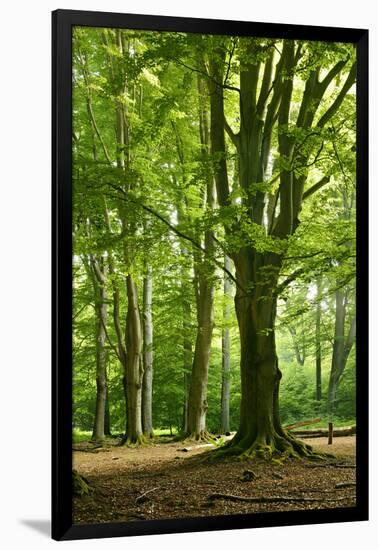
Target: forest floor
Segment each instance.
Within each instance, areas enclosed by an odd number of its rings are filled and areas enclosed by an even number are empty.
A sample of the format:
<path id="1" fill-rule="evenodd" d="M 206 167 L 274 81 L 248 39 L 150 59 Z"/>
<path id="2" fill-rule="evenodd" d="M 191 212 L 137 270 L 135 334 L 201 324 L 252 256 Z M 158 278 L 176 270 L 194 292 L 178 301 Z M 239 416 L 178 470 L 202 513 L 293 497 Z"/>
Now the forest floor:
<path id="1" fill-rule="evenodd" d="M 241 514 L 259 512 L 354 507 L 355 503 L 355 436 L 336 437 L 331 447 L 327 443 L 327 438 L 305 439 L 306 443 L 323 452 L 331 452 L 335 458 L 317 462 L 305 460 L 288 460 L 281 465 L 263 460 L 204 463 L 194 457 L 210 450 L 212 446 L 176 442 L 169 438 L 158 438 L 158 443 L 138 448 L 116 446 L 117 440 L 111 440 L 102 447 L 89 452 L 90 442 L 82 442 L 74 446 L 82 451 L 73 451 L 73 467 L 86 478 L 94 491 L 88 496 L 74 497 L 74 523 L 120 522 L 141 520 Z M 273 502 L 253 502 L 235 501 L 220 497 L 213 498 L 214 494 L 273 499 L 274 497 L 295 498 L 295 501 Z M 246 475 L 246 470 L 254 472 Z"/>

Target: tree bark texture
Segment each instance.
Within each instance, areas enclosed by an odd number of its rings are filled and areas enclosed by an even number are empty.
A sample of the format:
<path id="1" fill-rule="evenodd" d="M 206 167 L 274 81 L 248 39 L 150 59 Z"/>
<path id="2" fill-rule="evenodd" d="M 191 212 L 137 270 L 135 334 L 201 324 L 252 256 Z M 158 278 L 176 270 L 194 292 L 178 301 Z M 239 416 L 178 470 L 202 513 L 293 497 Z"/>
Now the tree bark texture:
<path id="1" fill-rule="evenodd" d="M 138 300 L 138 294 L 136 284 L 131 274 L 127 274 L 126 281 L 128 304 L 126 322 L 126 370 L 125 374 L 126 380 L 127 410 L 126 435 L 126 442 L 129 444 L 139 443 L 143 441 L 142 421 L 142 392 L 143 374 L 141 366 L 142 340 L 142 331 Z"/>
<path id="2" fill-rule="evenodd" d="M 99 261 L 96 257 L 91 257 L 90 262 L 90 267 L 92 271 L 92 278 L 95 294 L 96 328 L 96 399 L 94 423 L 93 428 L 92 439 L 97 440 L 105 439 L 105 420 L 107 389 L 107 378 L 106 365 L 107 361 L 106 340 L 107 306 L 106 277 L 106 272 L 104 266 L 103 257 Z"/>
<path id="3" fill-rule="evenodd" d="M 229 253 L 235 265 L 237 285 L 235 304 L 240 334 L 241 356 L 241 406 L 239 431 L 222 452 L 247 455 L 260 454 L 266 456 L 275 453 L 297 456 L 311 454 L 311 449 L 282 428 L 279 416 L 279 385 L 281 377 L 276 353 L 275 336 L 275 323 L 278 281 L 288 239 L 298 226 L 308 172 L 307 166 L 311 150 L 302 151 L 296 142 L 296 137 L 288 131 L 293 115 L 291 111 L 294 71 L 301 56 L 301 45 L 291 40 L 284 40 L 280 57 L 273 76 L 272 66 L 274 51 L 266 55 L 264 67 L 261 72 L 261 46 L 255 42 L 241 39 L 239 46 L 244 48 L 240 63 L 239 117 L 239 130 L 236 134 L 228 125 L 224 111 L 224 86 L 225 48 L 216 48 L 209 59 L 209 86 L 211 110 L 211 151 L 216 167 L 215 176 L 219 206 L 227 208 L 232 204 L 227 175 L 226 150 L 224 135 L 226 129 L 239 157 L 239 185 L 242 191 L 241 204 L 251 223 L 261 225 L 266 232 L 282 242 L 282 252 L 258 251 L 246 234 L 240 249 Z M 318 67 L 310 72 L 306 82 L 296 123 L 304 132 L 309 132 L 314 122 L 317 109 L 328 86 L 346 63 L 337 63 L 321 81 Z M 266 198 L 264 189 L 260 184 L 264 182 L 269 159 L 273 127 L 278 122 L 279 187 L 264 216 Z M 322 128 L 337 110 L 355 78 L 353 67 L 336 99 L 317 123 L 318 128 Z M 299 173 L 292 169 L 293 163 L 304 168 Z M 231 231 L 229 222 L 225 227 L 226 238 Z M 235 227 L 240 233 L 239 222 L 235 219 Z"/>
<path id="4" fill-rule="evenodd" d="M 315 348 L 316 358 L 316 399 L 319 403 L 322 398 L 322 369 L 321 358 L 322 356 L 321 349 L 321 292 L 322 284 L 321 277 L 318 277 L 317 282 L 317 294 L 316 317 L 316 323 L 315 342 L 316 350 Z"/>
<path id="5" fill-rule="evenodd" d="M 208 372 L 214 320 L 214 298 L 215 294 L 214 283 L 214 264 L 210 261 L 214 254 L 214 236 L 212 230 L 206 229 L 204 233 L 204 247 L 206 254 L 204 258 L 195 258 L 195 277 L 197 300 L 197 331 L 188 400 L 188 422 L 186 436 L 199 440 L 207 437 L 206 428 L 207 394 Z M 198 77 L 200 133 L 203 160 L 208 162 L 210 149 L 209 118 L 207 99 L 205 95 L 205 83 L 202 77 Z M 214 179 L 212 173 L 208 171 L 205 178 L 206 205 L 210 211 L 215 205 L 215 196 Z"/>
<path id="6" fill-rule="evenodd" d="M 356 320 L 355 315 L 351 320 L 347 336 L 345 335 L 347 311 L 347 291 L 342 289 L 338 289 L 335 294 L 335 320 L 332 359 L 328 390 L 328 412 L 331 419 L 334 413 L 337 402 L 337 391 L 341 377 L 345 369 L 347 361 L 355 339 L 356 331 Z"/>
<path id="7" fill-rule="evenodd" d="M 225 301 L 223 309 L 223 321 L 224 325 L 222 331 L 222 375 L 221 398 L 221 422 L 220 431 L 223 433 L 230 431 L 230 387 L 231 383 L 230 376 L 230 329 L 228 325 L 230 321 L 231 312 L 230 309 L 231 284 L 225 272 L 224 277 L 223 293 Z M 225 268 L 229 271 L 231 270 L 231 259 L 225 254 L 224 263 Z"/>
<path id="8" fill-rule="evenodd" d="M 153 361 L 153 331 L 152 308 L 152 268 L 148 266 L 146 275 L 143 281 L 143 377 L 142 400 L 142 420 L 143 434 L 148 438 L 153 437 L 152 406 Z"/>

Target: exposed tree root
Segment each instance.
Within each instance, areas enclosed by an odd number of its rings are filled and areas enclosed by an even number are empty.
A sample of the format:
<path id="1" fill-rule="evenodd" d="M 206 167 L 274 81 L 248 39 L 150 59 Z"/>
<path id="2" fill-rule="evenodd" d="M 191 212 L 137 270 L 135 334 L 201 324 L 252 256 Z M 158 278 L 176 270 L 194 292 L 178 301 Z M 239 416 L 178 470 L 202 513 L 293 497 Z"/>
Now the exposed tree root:
<path id="1" fill-rule="evenodd" d="M 333 455 L 316 451 L 311 446 L 296 438 L 289 433 L 282 430 L 282 436 L 277 433 L 270 437 L 262 436 L 257 437 L 250 443 L 249 438 L 240 439 L 236 437 L 225 445 L 215 451 L 211 451 L 204 456 L 204 461 L 235 459 L 244 460 L 263 459 L 267 461 L 282 462 L 288 458 L 316 460 L 323 460 L 327 458 L 333 458 Z"/>
<path id="2" fill-rule="evenodd" d="M 245 502 L 263 503 L 286 502 L 299 502 L 297 503 L 306 502 L 335 502 L 345 500 L 350 498 L 350 496 L 344 497 L 328 498 L 320 497 L 316 498 L 308 497 L 275 496 L 269 497 L 245 497 L 236 495 L 219 493 L 215 493 L 208 496 L 209 500 L 223 499 L 227 500 Z"/>
<path id="3" fill-rule="evenodd" d="M 216 439 L 213 435 L 206 431 L 204 431 L 200 433 L 189 433 L 183 434 L 174 439 L 176 440 L 174 441 L 179 441 L 183 443 L 211 443 L 215 445 L 217 445 L 218 444 Z"/>
<path id="4" fill-rule="evenodd" d="M 124 437 L 121 441 L 119 445 L 120 446 L 125 446 L 133 448 L 134 447 L 142 446 L 146 445 L 151 442 L 149 441 L 148 441 L 144 435 L 140 435 L 132 438 L 128 437 Z"/>
<path id="5" fill-rule="evenodd" d="M 73 494 L 80 497 L 85 496 L 90 494 L 95 490 L 90 485 L 87 479 L 79 474 L 76 470 L 72 470 L 72 486 Z"/>

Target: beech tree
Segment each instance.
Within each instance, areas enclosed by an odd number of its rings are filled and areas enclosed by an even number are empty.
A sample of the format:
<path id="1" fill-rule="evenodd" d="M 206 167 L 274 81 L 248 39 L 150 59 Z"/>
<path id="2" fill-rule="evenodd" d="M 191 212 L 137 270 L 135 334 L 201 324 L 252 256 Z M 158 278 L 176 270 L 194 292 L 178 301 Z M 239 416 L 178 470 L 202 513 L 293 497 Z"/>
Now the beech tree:
<path id="1" fill-rule="evenodd" d="M 224 276 L 224 284 L 223 288 L 225 301 L 223 307 L 223 319 L 224 325 L 222 329 L 222 375 L 221 398 L 221 416 L 220 429 L 222 433 L 230 432 L 230 391 L 231 387 L 230 372 L 230 353 L 231 349 L 230 342 L 230 327 L 228 326 L 230 321 L 230 311 L 231 285 L 230 281 L 225 271 Z M 224 256 L 224 266 L 226 270 L 231 271 L 231 262 L 227 255 Z"/>
<path id="2" fill-rule="evenodd" d="M 281 43 L 280 57 L 273 72 L 273 62 L 276 44 L 252 39 L 240 39 L 239 88 L 239 130 L 234 132 L 225 118 L 224 101 L 226 58 L 226 48 L 223 42 L 214 45 L 209 62 L 208 76 L 211 84 L 211 133 L 213 158 L 218 159 L 215 167 L 218 201 L 222 208 L 230 208 L 231 201 L 226 162 L 225 129 L 231 139 L 239 157 L 239 180 L 242 215 L 233 216 L 224 226 L 228 233 L 242 219 L 247 227 L 271 238 L 265 250 L 255 244 L 248 234 L 242 245 L 229 253 L 235 264 L 237 285 L 235 303 L 240 332 L 241 352 L 241 412 L 238 432 L 225 452 L 239 454 L 271 454 L 276 452 L 306 456 L 312 450 L 282 429 L 279 413 L 279 387 L 281 376 L 276 352 L 275 327 L 279 278 L 289 245 L 289 238 L 296 233 L 303 202 L 330 181 L 326 173 L 320 180 L 306 187 L 309 177 L 310 167 L 320 154 L 314 143 L 305 145 L 314 134 L 322 138 L 321 149 L 324 145 L 324 129 L 334 116 L 355 80 L 355 62 L 349 67 L 335 98 L 324 108 L 326 92 L 347 65 L 352 53 L 343 52 L 343 58 L 333 64 L 325 75 L 321 75 L 323 52 L 287 39 Z M 275 205 L 269 216 L 264 217 L 265 203 L 268 190 L 264 176 L 267 170 L 275 126 L 277 126 L 278 187 L 275 191 Z M 293 90 L 298 64 L 302 57 L 311 59 L 311 67 L 306 76 L 300 100 L 294 103 Z"/>
<path id="3" fill-rule="evenodd" d="M 210 439 L 209 429 L 236 430 L 236 435 L 219 454 L 307 456 L 313 451 L 282 428 L 279 402 L 281 378 L 292 356 L 304 378 L 309 373 L 309 395 L 321 402 L 320 376 L 332 378 L 332 400 L 353 347 L 353 295 L 345 301 L 355 277 L 355 201 L 355 53 L 352 45 L 288 40 L 82 28 L 74 30 L 74 103 L 73 107 L 75 288 L 75 417 L 87 426 L 90 418 L 94 438 L 104 438 L 108 403 L 113 426 L 124 433 L 124 441 L 131 445 L 147 443 L 161 427 L 198 439 Z M 298 410 L 282 396 L 285 419 Z M 234 312 L 229 305 L 234 298 Z"/>
<path id="4" fill-rule="evenodd" d="M 100 258 L 99 262 L 94 256 L 90 256 L 90 267 L 95 296 L 96 322 L 96 405 L 92 439 L 99 440 L 104 439 L 106 432 L 105 420 L 106 416 L 107 386 L 106 358 L 107 352 L 105 347 L 106 341 L 107 307 L 106 276 L 106 271 L 104 258 Z"/>

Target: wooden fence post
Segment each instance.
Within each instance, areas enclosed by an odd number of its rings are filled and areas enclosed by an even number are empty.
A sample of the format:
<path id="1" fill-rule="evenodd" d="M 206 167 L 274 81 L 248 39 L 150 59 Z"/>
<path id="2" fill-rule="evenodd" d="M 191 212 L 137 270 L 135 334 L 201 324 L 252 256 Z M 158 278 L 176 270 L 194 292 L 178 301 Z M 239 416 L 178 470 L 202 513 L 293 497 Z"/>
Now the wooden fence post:
<path id="1" fill-rule="evenodd" d="M 333 441 L 333 422 L 329 422 L 328 425 L 328 445 L 331 445 Z"/>

